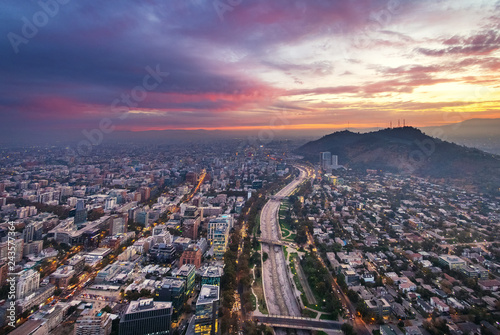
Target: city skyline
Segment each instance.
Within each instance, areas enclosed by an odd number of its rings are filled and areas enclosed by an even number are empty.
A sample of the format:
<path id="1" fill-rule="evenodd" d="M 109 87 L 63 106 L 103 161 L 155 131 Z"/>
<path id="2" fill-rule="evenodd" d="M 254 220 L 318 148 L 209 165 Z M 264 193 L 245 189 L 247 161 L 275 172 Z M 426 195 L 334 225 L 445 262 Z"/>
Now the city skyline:
<path id="1" fill-rule="evenodd" d="M 29 137 L 34 132 L 94 129 L 109 121 L 112 129 L 137 131 L 174 129 L 241 130 L 251 131 L 269 127 L 301 131 L 321 129 L 367 128 L 392 125 L 403 119 L 413 126 L 437 126 L 475 118 L 499 118 L 498 73 L 500 66 L 498 51 L 500 43 L 498 5 L 496 1 L 361 1 L 271 1 L 174 1 L 166 5 L 160 1 L 94 4 L 56 0 L 22 3 L 8 1 L 2 5 L 0 28 L 4 37 L 1 41 L 0 85 L 3 93 L 0 99 L 1 131 L 5 134 L 19 133 Z"/>

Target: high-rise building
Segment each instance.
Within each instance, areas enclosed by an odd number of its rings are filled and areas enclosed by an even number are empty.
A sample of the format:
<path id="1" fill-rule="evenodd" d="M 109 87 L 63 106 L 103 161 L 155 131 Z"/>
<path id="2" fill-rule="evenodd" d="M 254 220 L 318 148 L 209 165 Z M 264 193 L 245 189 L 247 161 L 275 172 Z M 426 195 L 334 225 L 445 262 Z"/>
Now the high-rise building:
<path id="1" fill-rule="evenodd" d="M 183 264 L 175 273 L 175 277 L 182 279 L 184 279 L 186 283 L 186 295 L 190 295 L 193 291 L 195 282 L 195 266 L 190 264 Z"/>
<path id="2" fill-rule="evenodd" d="M 23 239 L 25 243 L 28 243 L 33 241 L 35 232 L 35 227 L 33 223 L 27 224 L 23 231 Z"/>
<path id="3" fill-rule="evenodd" d="M 31 269 L 21 272 L 17 281 L 16 290 L 16 299 L 18 300 L 23 298 L 34 292 L 39 288 L 40 278 L 40 273 Z"/>
<path id="4" fill-rule="evenodd" d="M 149 212 L 147 211 L 139 211 L 141 212 L 136 212 L 136 217 L 135 221 L 147 227 L 149 222 Z"/>
<path id="5" fill-rule="evenodd" d="M 84 256 L 80 254 L 76 254 L 76 255 L 72 257 L 66 261 L 66 264 L 72 266 L 76 274 L 81 274 L 79 273 L 83 272 L 85 265 L 85 258 Z"/>
<path id="6" fill-rule="evenodd" d="M 109 335 L 111 332 L 112 321 L 109 316 L 109 314 L 105 312 L 101 312 L 97 313 L 92 310 L 84 310 L 80 316 L 77 320 L 75 324 L 74 335 Z"/>
<path id="7" fill-rule="evenodd" d="M 220 284 L 220 280 L 223 274 L 223 267 L 219 265 L 220 266 L 215 265 L 217 266 L 210 266 L 206 268 L 202 275 L 201 282 L 202 285 L 215 285 L 219 286 Z"/>
<path id="8" fill-rule="evenodd" d="M 169 277 L 162 280 L 162 282 L 156 287 L 155 294 L 155 301 L 168 301 L 172 302 L 173 309 L 173 313 L 176 314 L 181 308 L 185 300 L 186 281 L 184 279 L 178 278 Z"/>
<path id="9" fill-rule="evenodd" d="M 332 163 L 332 156 L 331 152 L 320 152 L 320 166 L 323 170 L 327 170 L 331 169 Z"/>
<path id="10" fill-rule="evenodd" d="M 43 235 L 43 223 L 41 222 L 32 222 L 27 225 L 23 231 L 23 239 L 25 243 L 29 243 L 36 240 L 41 240 Z"/>
<path id="11" fill-rule="evenodd" d="M 201 221 L 203 218 L 203 209 L 195 206 L 186 206 L 184 209 L 182 214 L 184 219 L 194 219 L 199 218 Z"/>
<path id="12" fill-rule="evenodd" d="M 28 243 L 24 243 L 23 254 L 26 255 L 39 255 L 43 249 L 43 240 L 39 240 L 37 241 L 33 241 Z"/>
<path id="13" fill-rule="evenodd" d="M 196 305 L 195 324 L 195 334 L 206 335 L 219 334 L 218 323 L 219 294 L 219 286 L 207 285 L 203 285 L 200 292 Z"/>
<path id="14" fill-rule="evenodd" d="M 68 265 L 62 265 L 53 272 L 49 277 L 49 281 L 50 283 L 55 285 L 59 288 L 62 289 L 67 287 L 72 277 L 76 274 L 72 266 Z"/>
<path id="15" fill-rule="evenodd" d="M 75 197 L 69 197 L 67 200 L 67 205 L 71 207 L 75 207 L 77 203 L 78 199 Z"/>
<path id="16" fill-rule="evenodd" d="M 222 226 L 223 227 L 218 227 L 213 233 L 213 245 L 214 255 L 217 259 L 221 259 L 223 258 L 226 251 L 227 246 L 229 237 L 229 232 L 230 228 Z"/>
<path id="17" fill-rule="evenodd" d="M 117 204 L 117 198 L 115 197 L 109 197 L 105 199 L 105 210 L 110 210 L 114 208 Z"/>
<path id="18" fill-rule="evenodd" d="M 169 264 L 175 260 L 176 249 L 175 248 L 172 244 L 158 243 L 154 245 L 148 250 L 149 254 L 150 261 L 160 263 L 167 263 Z"/>
<path id="19" fill-rule="evenodd" d="M 23 259 L 24 253 L 24 240 L 19 238 L 14 240 L 15 254 L 15 263 L 19 262 Z M 11 242 L 7 241 L 3 242 L 0 242 L 0 261 L 6 261 L 6 263 L 9 259 L 9 251 L 12 251 L 12 247 Z M 12 259 L 12 253 L 10 256 L 11 256 Z"/>
<path id="20" fill-rule="evenodd" d="M 126 312 L 120 320 L 119 335 L 144 335 L 148 334 L 163 335 L 169 335 L 170 333 L 172 313 L 172 302 L 165 302 L 155 301 L 151 298 L 131 302 Z"/>
<path id="21" fill-rule="evenodd" d="M 331 163 L 333 168 L 336 168 L 338 165 L 338 156 L 336 155 L 332 155 L 332 158 Z"/>
<path id="22" fill-rule="evenodd" d="M 144 186 L 140 188 L 139 191 L 141 195 L 141 200 L 144 201 L 149 200 L 151 195 L 151 189 L 148 187 Z"/>
<path id="23" fill-rule="evenodd" d="M 199 217 L 198 219 L 186 219 L 183 221 L 182 230 L 182 236 L 185 237 L 195 240 L 198 239 L 198 231 L 200 223 Z"/>
<path id="24" fill-rule="evenodd" d="M 126 214 L 124 215 L 116 215 L 112 216 L 110 226 L 109 233 L 110 235 L 123 234 L 127 233 L 127 227 L 128 215 Z"/>
<path id="25" fill-rule="evenodd" d="M 229 227 L 229 229 L 233 227 L 234 220 L 232 215 L 220 215 L 220 216 L 216 218 L 209 221 L 208 227 L 207 238 L 211 245 L 213 243 L 214 235 L 215 230 L 219 228 L 224 228 Z"/>
<path id="26" fill-rule="evenodd" d="M 87 211 L 85 207 L 85 204 L 83 199 L 78 199 L 77 202 L 75 212 L 74 223 L 78 225 L 83 223 L 87 221 Z"/>
<path id="27" fill-rule="evenodd" d="M 195 206 L 189 206 L 184 208 L 182 219 L 183 223 L 182 232 L 183 237 L 187 237 L 191 239 L 198 239 L 198 232 L 199 226 L 203 217 L 203 210 Z"/>

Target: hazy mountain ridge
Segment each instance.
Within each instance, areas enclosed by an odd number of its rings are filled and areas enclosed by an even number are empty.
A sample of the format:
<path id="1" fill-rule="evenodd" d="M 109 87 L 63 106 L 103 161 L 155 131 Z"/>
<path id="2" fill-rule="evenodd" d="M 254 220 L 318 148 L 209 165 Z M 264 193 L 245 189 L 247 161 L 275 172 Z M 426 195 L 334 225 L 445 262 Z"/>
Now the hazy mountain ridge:
<path id="1" fill-rule="evenodd" d="M 477 148 L 484 151 L 500 155 L 500 119 L 496 118 L 497 119 L 469 119 L 461 122 L 435 127 L 421 127 L 420 129 L 426 134 L 445 140 L 471 147 Z"/>
<path id="2" fill-rule="evenodd" d="M 373 169 L 441 179 L 452 179 L 466 185 L 472 185 L 486 191 L 498 191 L 500 184 L 500 156 L 487 153 L 480 150 L 459 145 L 428 136 L 418 129 L 411 127 L 402 127 L 381 130 L 367 133 L 355 133 L 347 131 L 336 132 L 301 146 L 296 152 L 312 163 L 317 163 L 319 159 L 319 152 L 329 151 L 338 156 L 339 164 L 355 169 Z"/>

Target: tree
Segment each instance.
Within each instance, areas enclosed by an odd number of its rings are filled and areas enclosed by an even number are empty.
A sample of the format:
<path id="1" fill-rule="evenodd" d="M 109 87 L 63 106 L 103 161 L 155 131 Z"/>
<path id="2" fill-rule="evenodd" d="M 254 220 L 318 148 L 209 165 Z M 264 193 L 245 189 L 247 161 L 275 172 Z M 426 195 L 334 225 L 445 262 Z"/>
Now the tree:
<path id="1" fill-rule="evenodd" d="M 79 280 L 78 276 L 76 275 L 77 274 L 73 275 L 70 279 L 68 283 L 70 284 L 68 285 L 74 285 L 78 284 Z"/>
<path id="2" fill-rule="evenodd" d="M 337 281 L 338 285 L 342 288 L 343 291 L 347 291 L 348 286 L 347 285 L 345 281 L 345 276 L 343 274 L 339 274 L 337 277 Z"/>
<path id="3" fill-rule="evenodd" d="M 75 306 L 70 306 L 67 311 L 66 314 L 66 315 L 70 315 L 76 311 L 78 307 L 77 305 L 73 305 Z"/>
<path id="4" fill-rule="evenodd" d="M 257 249 L 258 245 L 258 241 L 255 234 L 254 236 L 253 234 L 252 243 L 252 247 L 253 249 Z"/>
<path id="5" fill-rule="evenodd" d="M 347 323 L 343 323 L 341 327 L 342 332 L 346 335 L 355 335 L 354 329 L 353 326 Z"/>
<path id="6" fill-rule="evenodd" d="M 347 295 L 349 299 L 350 299 L 353 304 L 356 304 L 358 302 L 359 298 L 358 294 L 356 292 L 351 289 L 350 288 L 347 292 Z"/>
<path id="7" fill-rule="evenodd" d="M 268 255 L 265 251 L 263 254 L 263 262 L 264 262 L 268 259 Z"/>
<path id="8" fill-rule="evenodd" d="M 108 305 L 105 306 L 105 307 L 101 309 L 101 312 L 111 313 L 113 312 L 112 308 Z"/>

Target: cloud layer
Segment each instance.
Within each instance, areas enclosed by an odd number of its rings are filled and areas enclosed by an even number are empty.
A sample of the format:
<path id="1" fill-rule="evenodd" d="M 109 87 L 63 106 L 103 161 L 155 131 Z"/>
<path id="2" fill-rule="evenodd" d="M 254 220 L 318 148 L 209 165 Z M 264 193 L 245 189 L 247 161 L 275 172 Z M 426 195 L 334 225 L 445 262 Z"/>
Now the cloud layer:
<path id="1" fill-rule="evenodd" d="M 234 129 L 267 127 L 277 115 L 287 118 L 287 125 L 294 128 L 341 127 L 348 123 L 370 126 L 383 126 L 402 117 L 416 125 L 433 125 L 447 123 L 444 114 L 462 112 L 475 117 L 500 117 L 498 99 L 498 83 L 500 37 L 498 4 L 494 1 L 451 1 L 365 0 L 355 1 L 333 0 L 291 0 L 257 1 L 197 0 L 97 2 L 68 0 L 6 1 L 0 5 L 0 80 L 0 130 L 5 134 L 16 132 L 29 134 L 35 131 L 55 131 L 63 129 L 89 129 L 97 126 L 102 118 L 111 118 L 117 129 L 132 130 L 163 129 Z M 157 69 L 166 75 L 158 82 L 147 69 Z"/>

